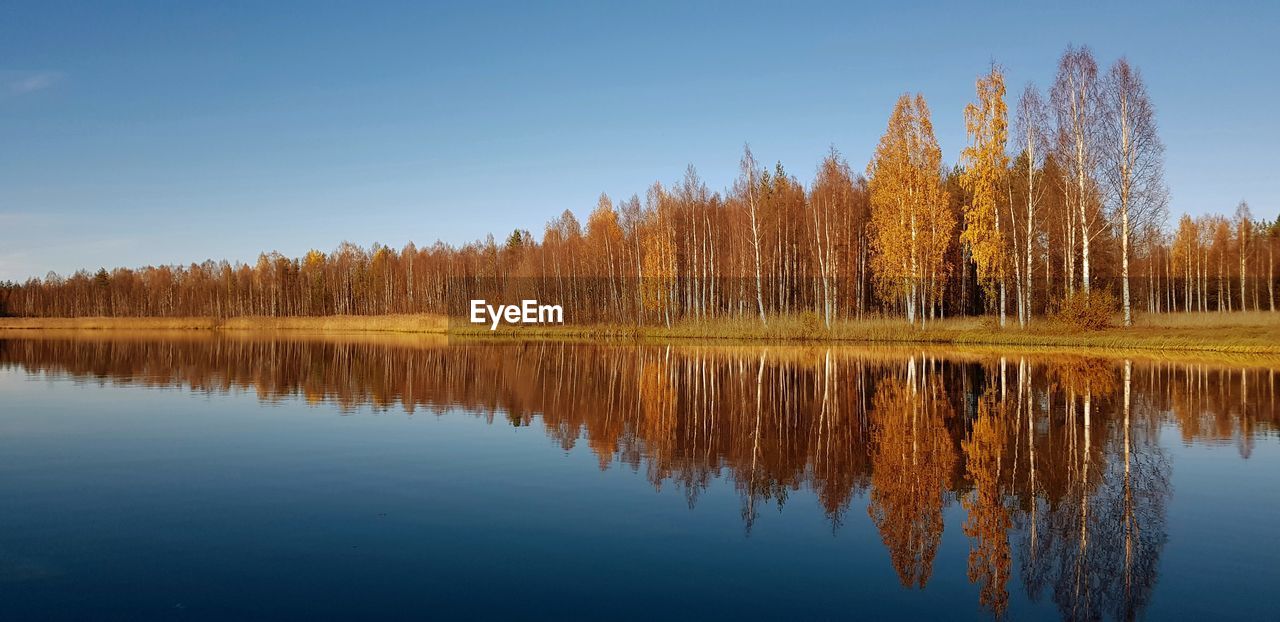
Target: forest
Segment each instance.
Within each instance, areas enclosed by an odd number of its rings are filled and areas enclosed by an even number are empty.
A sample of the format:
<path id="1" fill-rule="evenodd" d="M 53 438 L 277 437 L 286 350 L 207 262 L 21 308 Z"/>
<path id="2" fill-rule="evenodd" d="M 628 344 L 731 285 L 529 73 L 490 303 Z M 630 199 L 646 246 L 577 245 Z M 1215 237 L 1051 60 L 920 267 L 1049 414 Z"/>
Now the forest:
<path id="1" fill-rule="evenodd" d="M 603 193 L 583 224 L 570 209 L 548 222 L 540 238 L 525 229 L 467 244 L 366 248 L 345 242 L 329 253 L 313 250 L 298 258 L 263 252 L 253 264 L 223 261 L 80 272 L 0 285 L 0 315 L 34 317 L 198 317 L 429 314 L 461 315 L 469 298 L 512 301 L 527 297 L 564 303 L 568 322 L 659 325 L 724 318 L 754 318 L 766 325 L 776 317 L 807 314 L 823 323 L 895 316 L 916 326 L 955 316 L 989 316 L 1001 326 L 1026 326 L 1069 308 L 1103 309 L 1129 326 L 1137 313 L 1275 310 L 1275 256 L 1280 237 L 1278 219 L 1256 218 L 1246 201 L 1206 216 L 1171 218 L 1156 111 L 1140 71 L 1122 57 L 1103 71 L 1088 47 L 1067 47 L 1047 92 L 1030 83 L 1011 102 L 1002 68 L 994 64 L 975 81 L 974 99 L 962 112 L 969 140 L 954 166 L 945 166 L 928 105 L 922 94 L 901 94 L 867 166 L 859 173 L 834 146 L 806 184 L 779 164 L 762 165 L 745 145 L 733 187 L 713 192 L 690 165 L 682 179 L 616 200 Z"/>

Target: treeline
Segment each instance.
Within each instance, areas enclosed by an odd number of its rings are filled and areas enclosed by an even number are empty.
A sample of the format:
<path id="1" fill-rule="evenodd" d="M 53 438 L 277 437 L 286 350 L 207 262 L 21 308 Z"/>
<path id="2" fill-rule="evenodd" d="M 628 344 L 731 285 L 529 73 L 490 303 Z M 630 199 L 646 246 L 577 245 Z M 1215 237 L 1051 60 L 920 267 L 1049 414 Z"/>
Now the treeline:
<path id="1" fill-rule="evenodd" d="M 945 169 L 926 101 L 921 95 L 901 95 L 864 175 L 858 174 L 834 147 L 806 185 L 779 164 L 765 168 L 746 147 L 735 183 L 723 192 L 710 191 L 691 165 L 681 181 L 617 201 L 603 194 L 583 225 L 570 210 L 548 223 L 540 239 L 527 230 L 456 247 L 438 242 L 429 248 L 341 245 L 330 253 L 311 251 L 299 259 L 263 253 L 254 264 L 215 262 L 46 276 L 0 287 L 0 313 L 24 316 L 197 316 L 463 313 L 469 297 L 505 300 L 532 297 L 564 304 L 569 320 L 651 324 L 722 317 L 759 317 L 815 312 L 825 322 L 890 314 L 918 324 L 949 316 L 987 314 L 1023 325 L 1064 305 L 1115 305 L 1129 324 L 1135 310 L 1151 312 L 1275 309 L 1274 257 L 1280 242 L 1280 223 L 1255 219 L 1244 201 L 1231 214 L 1168 222 L 1162 151 L 1152 104 L 1139 71 L 1122 58 L 1102 73 L 1088 48 L 1067 48 L 1048 93 L 1027 84 L 1010 115 L 1002 69 L 994 66 L 977 80 L 975 99 L 962 113 L 970 141 L 955 167 Z"/>

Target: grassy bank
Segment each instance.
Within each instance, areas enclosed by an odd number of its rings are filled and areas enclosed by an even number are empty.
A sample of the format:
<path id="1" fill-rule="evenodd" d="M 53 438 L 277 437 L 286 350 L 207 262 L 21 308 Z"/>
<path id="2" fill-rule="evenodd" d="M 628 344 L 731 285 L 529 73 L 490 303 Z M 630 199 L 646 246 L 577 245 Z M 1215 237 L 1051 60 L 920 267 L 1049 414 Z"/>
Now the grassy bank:
<path id="1" fill-rule="evenodd" d="M 100 317 L 78 318 L 0 318 L 0 330 L 80 330 L 162 331 L 183 330 L 276 331 L 294 330 L 322 332 L 390 332 L 444 334 L 447 329 L 447 320 L 443 316 L 427 315 L 391 315 L 383 316 L 264 317 L 252 316 L 219 319 L 215 318 Z"/>
<path id="2" fill-rule="evenodd" d="M 684 322 L 665 327 L 611 326 L 607 325 L 502 327 L 492 332 L 482 328 L 469 328 L 451 331 L 452 335 L 563 338 L 666 340 L 723 340 L 777 342 L 818 342 L 1043 347 L 1086 350 L 1095 349 L 1204 351 L 1252 354 L 1280 355 L 1280 313 L 1258 312 L 1239 312 L 1224 314 L 1179 314 L 1140 316 L 1132 328 L 1119 327 L 1097 331 L 1077 331 L 1047 319 L 1037 318 L 1027 329 L 1017 328 L 1015 319 L 1003 330 L 989 318 L 964 318 L 935 321 L 922 328 L 909 326 L 900 318 L 837 322 L 829 329 L 810 318 L 794 317 L 771 318 L 767 327 L 752 319 L 724 319 L 707 322 Z"/>
<path id="3" fill-rule="evenodd" d="M 998 328 L 990 318 L 966 318 L 935 321 L 923 328 L 907 326 L 901 319 L 875 319 L 837 322 L 830 330 L 810 317 L 774 317 L 766 326 L 753 319 L 722 319 L 705 322 L 681 322 L 670 327 L 611 325 L 501 327 L 495 332 L 479 326 L 450 327 L 446 317 L 429 315 L 298 317 L 287 318 L 245 317 L 224 319 L 204 318 L 0 318 L 0 330 L 156 330 L 364 332 L 424 333 L 483 339 L 574 339 L 643 341 L 710 340 L 774 342 L 817 342 L 1039 347 L 1075 349 L 1208 351 L 1241 354 L 1280 354 L 1280 313 L 1258 312 L 1141 315 L 1134 327 L 1082 332 L 1039 318 L 1028 328 Z"/>

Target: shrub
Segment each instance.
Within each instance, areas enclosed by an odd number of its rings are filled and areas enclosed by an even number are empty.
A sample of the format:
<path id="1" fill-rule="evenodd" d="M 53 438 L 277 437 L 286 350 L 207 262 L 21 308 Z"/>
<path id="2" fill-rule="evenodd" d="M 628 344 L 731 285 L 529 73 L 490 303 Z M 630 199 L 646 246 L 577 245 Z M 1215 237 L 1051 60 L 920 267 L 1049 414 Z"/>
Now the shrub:
<path id="1" fill-rule="evenodd" d="M 817 313 L 811 310 L 806 310 L 800 314 L 799 321 L 801 330 L 805 336 L 811 337 L 816 336 L 822 333 L 825 327 L 822 319 Z"/>
<path id="2" fill-rule="evenodd" d="M 1094 291 L 1088 294 L 1079 291 L 1063 300 L 1055 318 L 1066 327 L 1074 330 L 1091 331 L 1103 330 L 1114 326 L 1114 315 L 1117 309 L 1117 301 L 1113 295 L 1105 291 Z"/>

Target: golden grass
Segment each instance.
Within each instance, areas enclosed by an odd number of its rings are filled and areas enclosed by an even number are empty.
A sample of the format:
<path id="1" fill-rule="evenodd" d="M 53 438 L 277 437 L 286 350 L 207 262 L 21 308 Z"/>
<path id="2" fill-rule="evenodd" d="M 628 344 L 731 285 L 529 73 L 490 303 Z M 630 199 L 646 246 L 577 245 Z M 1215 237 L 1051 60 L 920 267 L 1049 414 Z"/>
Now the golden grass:
<path id="1" fill-rule="evenodd" d="M 216 319 L 203 317 L 165 318 L 156 317 L 138 318 L 110 317 L 80 317 L 76 318 L 0 318 L 0 330 L 161 330 L 214 330 L 218 323 Z"/>
<path id="2" fill-rule="evenodd" d="M 253 316 L 230 318 L 224 320 L 216 327 L 221 330 L 296 330 L 330 332 L 386 332 L 443 334 L 447 332 L 448 322 L 445 316 L 423 314 L 417 315 L 291 317 L 263 317 Z"/>
<path id="3" fill-rule="evenodd" d="M 901 318 L 875 318 L 858 321 L 839 321 L 829 330 L 811 315 L 772 317 L 767 326 L 749 318 L 728 318 L 702 322 L 685 320 L 672 326 L 588 325 L 499 327 L 498 331 L 459 323 L 451 327 L 446 316 L 427 315 L 295 317 L 242 317 L 219 320 L 212 318 L 0 318 L 0 330 L 30 329 L 75 331 L 102 330 L 180 331 L 185 330 L 252 331 L 301 331 L 321 333 L 352 333 L 375 332 L 437 334 L 470 339 L 536 339 L 647 342 L 716 341 L 768 343 L 832 343 L 922 346 L 967 346 L 983 350 L 1010 348 L 1071 352 L 1108 351 L 1163 351 L 1224 353 L 1244 358 L 1261 354 L 1280 359 L 1280 313 L 1254 312 L 1175 314 L 1138 316 L 1134 327 L 1087 332 L 1075 331 L 1047 319 L 1036 318 L 1028 329 L 1017 328 L 1015 319 L 1003 330 L 990 318 L 962 318 L 933 321 L 923 328 L 909 326 Z"/>
<path id="4" fill-rule="evenodd" d="M 186 330 L 267 331 L 295 330 L 325 332 L 392 332 L 445 334 L 448 325 L 446 317 L 435 315 L 390 315 L 384 316 L 265 317 L 251 316 L 222 319 L 197 317 L 191 318 L 160 318 L 154 317 L 132 318 L 101 317 L 81 318 L 0 318 L 0 330 L 38 329 L 43 330 L 122 330 L 145 331 Z"/>
<path id="5" fill-rule="evenodd" d="M 681 322 L 669 327 L 641 327 L 617 325 L 499 327 L 493 332 L 480 328 L 451 329 L 451 335 L 474 337 L 536 337 L 639 340 L 646 341 L 686 340 L 726 340 L 741 341 L 957 345 L 972 346 L 1015 346 L 1021 348 L 1052 348 L 1062 350 L 1163 350 L 1220 352 L 1242 355 L 1280 355 L 1280 313 L 1258 312 L 1219 313 L 1140 316 L 1131 328 L 1118 327 L 1099 331 L 1076 331 L 1048 319 L 1036 318 L 1028 329 L 1017 328 L 1016 318 L 1001 330 L 991 318 L 962 318 L 934 321 L 922 328 L 909 326 L 901 318 L 875 318 L 858 321 L 839 321 L 829 329 L 808 318 L 793 316 L 771 318 L 767 327 L 752 319 L 721 319 L 708 322 Z"/>

